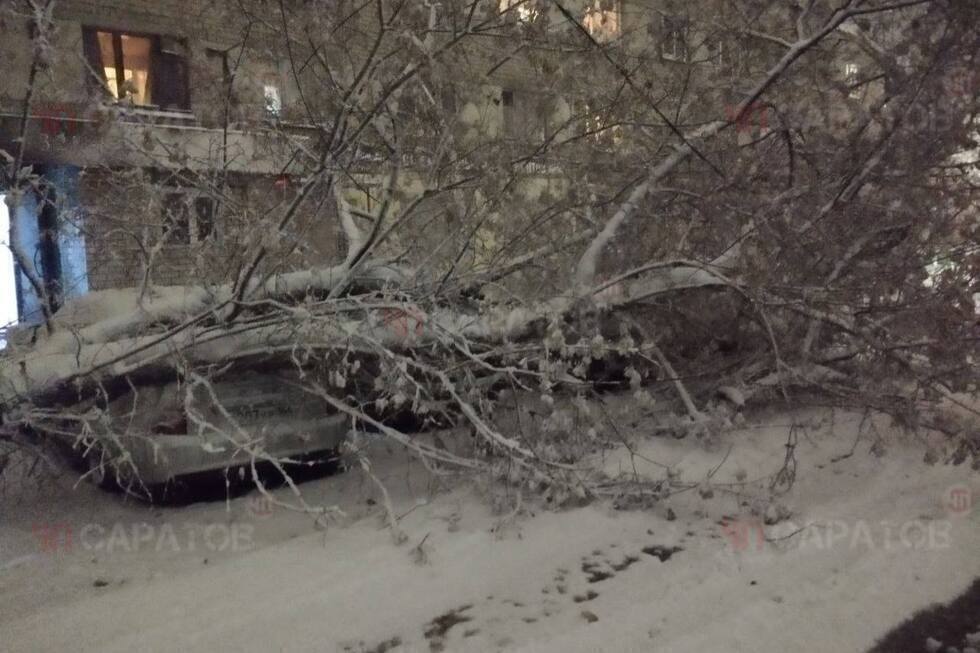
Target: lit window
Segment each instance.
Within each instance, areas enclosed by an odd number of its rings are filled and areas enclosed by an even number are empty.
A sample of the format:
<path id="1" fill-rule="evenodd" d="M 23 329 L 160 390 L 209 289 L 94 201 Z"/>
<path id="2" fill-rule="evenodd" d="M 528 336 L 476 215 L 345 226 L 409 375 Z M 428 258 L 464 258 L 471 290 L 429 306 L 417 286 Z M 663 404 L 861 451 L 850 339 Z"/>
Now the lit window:
<path id="1" fill-rule="evenodd" d="M 607 112 L 594 110 L 587 107 L 584 121 L 586 134 L 592 141 L 601 147 L 617 146 L 621 144 L 623 137 L 623 133 L 622 126 L 614 123 L 614 119 Z"/>
<path id="2" fill-rule="evenodd" d="M 97 35 L 101 57 L 101 68 L 108 89 L 115 99 L 129 99 L 136 105 L 147 105 L 151 103 L 151 91 L 148 83 L 151 57 L 151 42 L 149 38 L 99 31 Z"/>
<path id="3" fill-rule="evenodd" d="M 190 106 L 187 68 L 186 47 L 182 39 L 156 35 L 138 35 L 96 28 L 83 27 L 83 44 L 89 72 L 98 83 L 98 88 L 116 100 L 125 101 L 138 106 L 154 106 L 163 109 L 189 110 Z"/>
<path id="4" fill-rule="evenodd" d="M 850 97 L 859 97 L 861 94 L 859 83 L 860 68 L 857 64 L 851 63 L 844 63 L 843 72 L 844 83 L 851 89 L 849 93 Z"/>
<path id="5" fill-rule="evenodd" d="M 524 22 L 531 22 L 537 17 L 538 12 L 534 4 L 535 0 L 499 0 L 499 9 L 500 13 L 508 17 L 513 16 Z"/>
<path id="6" fill-rule="evenodd" d="M 620 36 L 621 32 L 621 17 L 618 0 L 593 0 L 586 10 L 581 24 L 597 42 L 608 42 Z"/>
<path id="7" fill-rule="evenodd" d="M 282 102 L 280 90 L 277 85 L 270 83 L 266 83 L 263 87 L 264 109 L 267 116 L 271 118 L 280 118 L 282 111 Z"/>
<path id="8" fill-rule="evenodd" d="M 689 54 L 687 40 L 688 22 L 686 18 L 678 16 L 665 16 L 662 19 L 661 55 L 663 59 L 674 61 L 687 61 Z"/>

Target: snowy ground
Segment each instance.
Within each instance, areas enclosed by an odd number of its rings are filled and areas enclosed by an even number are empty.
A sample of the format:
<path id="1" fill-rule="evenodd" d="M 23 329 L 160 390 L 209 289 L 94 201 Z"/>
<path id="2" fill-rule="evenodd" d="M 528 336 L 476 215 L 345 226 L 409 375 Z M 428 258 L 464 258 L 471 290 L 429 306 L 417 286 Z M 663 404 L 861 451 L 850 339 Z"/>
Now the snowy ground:
<path id="1" fill-rule="evenodd" d="M 488 497 L 477 487 L 437 481 L 400 453 L 377 448 L 374 470 L 389 489 L 408 542 L 396 546 L 382 524 L 377 486 L 356 471 L 304 483 L 308 501 L 339 506 L 349 515 L 343 524 L 315 531 L 306 517 L 271 507 L 254 493 L 234 499 L 167 508 L 146 506 L 65 482 L 48 490 L 6 488 L 0 515 L 0 651 L 132 650 L 347 651 L 861 651 L 915 610 L 959 594 L 980 574 L 980 509 L 969 502 L 980 495 L 980 476 L 965 466 L 925 466 L 921 442 L 881 427 L 875 454 L 868 436 L 855 443 L 861 417 L 823 412 L 793 416 L 807 425 L 799 432 L 797 484 L 778 501 L 788 519 L 765 526 L 748 511 L 766 504 L 759 482 L 782 466 L 789 415 L 761 417 L 708 450 L 689 440 L 645 439 L 638 457 L 608 455 L 606 469 L 662 474 L 657 463 L 670 465 L 686 480 L 701 481 L 714 469 L 710 499 L 692 490 L 646 510 L 618 511 L 604 502 L 560 512 L 534 510 L 511 521 L 490 513 Z"/>

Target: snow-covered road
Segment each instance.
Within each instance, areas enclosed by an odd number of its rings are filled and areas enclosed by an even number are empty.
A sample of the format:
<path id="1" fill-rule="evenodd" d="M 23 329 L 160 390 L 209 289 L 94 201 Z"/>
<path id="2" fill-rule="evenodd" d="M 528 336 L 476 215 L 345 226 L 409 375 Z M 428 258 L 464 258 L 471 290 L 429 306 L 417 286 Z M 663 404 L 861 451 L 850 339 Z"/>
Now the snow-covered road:
<path id="1" fill-rule="evenodd" d="M 386 651 L 860 651 L 916 609 L 959 593 L 980 573 L 980 508 L 959 502 L 963 488 L 978 497 L 978 475 L 964 466 L 923 466 L 921 448 L 897 435 L 880 458 L 861 443 L 852 457 L 830 462 L 852 448 L 855 424 L 838 420 L 832 429 L 813 428 L 798 446 L 798 482 L 780 501 L 790 512 L 789 519 L 767 527 L 748 514 L 753 493 L 720 491 L 706 500 L 691 492 L 671 498 L 672 521 L 664 505 L 641 511 L 617 511 L 602 503 L 504 521 L 490 513 L 486 496 L 475 487 L 437 487 L 421 468 L 394 454 L 379 454 L 376 469 L 391 491 L 408 541 L 397 547 L 380 524 L 373 486 L 354 472 L 304 484 L 311 500 L 336 502 L 349 513 L 350 523 L 315 532 L 305 518 L 265 505 L 254 496 L 176 508 L 148 508 L 80 490 L 53 490 L 5 503 L 0 535 L 0 648 L 4 651 Z M 746 473 L 749 479 L 779 469 L 786 430 L 772 425 L 731 434 L 733 449 L 713 480 L 721 487 Z M 651 440 L 644 445 L 643 456 L 676 467 L 687 478 L 701 478 L 724 458 L 728 447 L 707 451 L 686 441 Z"/>

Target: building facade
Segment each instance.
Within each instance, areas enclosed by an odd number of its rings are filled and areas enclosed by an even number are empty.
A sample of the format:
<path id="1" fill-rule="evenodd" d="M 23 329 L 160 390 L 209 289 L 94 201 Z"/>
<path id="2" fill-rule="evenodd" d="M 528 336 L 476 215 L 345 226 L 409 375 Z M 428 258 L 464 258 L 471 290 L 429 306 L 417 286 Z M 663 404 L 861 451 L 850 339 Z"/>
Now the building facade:
<path id="1" fill-rule="evenodd" d="M 10 219 L 36 273 L 60 300 L 94 290 L 152 283 L 170 285 L 225 280 L 244 264 L 240 256 L 263 217 L 287 206 L 308 168 L 296 154 L 317 149 L 323 129 L 313 128 L 308 95 L 325 83 L 309 76 L 307 64 L 317 58 L 356 58 L 372 39 L 369 16 L 362 36 L 322 51 L 302 34 L 302 17 L 338 10 L 340 3 L 295 1 L 297 31 L 289 36 L 277 30 L 278 3 L 183 0 L 61 0 L 54 3 L 11 2 L 0 16 L 0 57 L 6 70 L 0 88 L 0 149 L 17 157 L 38 176 Z M 434 173 L 429 166 L 442 142 L 478 158 L 481 152 L 523 169 L 512 206 L 523 207 L 581 193 L 582 165 L 612 170 L 629 144 L 641 139 L 672 138 L 665 124 L 653 125 L 648 105 L 619 102 L 625 80 L 659 101 L 694 71 L 712 91 L 684 107 L 705 120 L 723 118 L 753 68 L 772 58 L 765 43 L 749 43 L 745 33 L 730 28 L 723 13 L 712 13 L 713 2 L 688 3 L 677 0 L 573 0 L 560 4 L 530 0 L 485 0 L 481 31 L 432 69 L 430 79 L 405 94 L 399 110 L 409 136 L 394 204 L 404 205 L 428 190 Z M 345 248 L 335 221 L 301 218 L 278 238 L 296 241 L 287 248 L 295 265 L 325 264 Z M 383 199 L 385 179 L 368 154 L 346 168 L 342 196 L 357 211 L 368 215 Z M 38 301 L 21 275 L 17 277 L 17 303 L 21 320 L 37 319 Z M 432 27 L 436 43 L 452 40 L 456 16 L 447 8 Z M 486 251 L 492 251 L 508 228 L 491 220 L 477 230 Z M 441 205 L 435 231 L 459 229 L 451 203 Z M 487 189 L 477 189 L 466 200 L 495 201 Z M 440 116 L 425 122 L 416 115 L 437 106 Z M 764 112 L 749 118 L 757 128 L 768 129 Z M 49 18 L 51 27 L 38 42 L 38 25 Z M 49 16 L 39 15 L 37 6 L 51 7 Z"/>

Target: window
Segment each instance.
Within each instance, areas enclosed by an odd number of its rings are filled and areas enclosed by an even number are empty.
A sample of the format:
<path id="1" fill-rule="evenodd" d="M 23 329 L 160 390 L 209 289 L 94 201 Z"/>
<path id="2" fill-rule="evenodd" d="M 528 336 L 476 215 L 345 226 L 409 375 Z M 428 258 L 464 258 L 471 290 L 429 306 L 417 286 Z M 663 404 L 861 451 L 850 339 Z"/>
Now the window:
<path id="1" fill-rule="evenodd" d="M 535 5 L 535 0 L 499 0 L 499 12 L 506 18 L 515 18 L 523 22 L 532 22 L 538 17 L 538 11 Z"/>
<path id="2" fill-rule="evenodd" d="M 730 54 L 726 45 L 721 39 L 715 36 L 707 36 L 702 43 L 703 52 L 703 56 L 697 57 L 704 62 L 720 68 L 729 65 Z"/>
<path id="3" fill-rule="evenodd" d="M 220 85 L 220 91 L 223 99 L 228 95 L 233 79 L 228 59 L 228 52 L 209 48 L 205 50 L 205 57 L 209 82 Z"/>
<path id="4" fill-rule="evenodd" d="M 454 120 L 459 110 L 459 103 L 456 90 L 452 83 L 448 83 L 439 90 L 441 108 L 443 113 L 442 120 Z"/>
<path id="5" fill-rule="evenodd" d="M 600 148 L 619 146 L 623 139 L 623 133 L 622 126 L 615 123 L 615 118 L 609 114 L 608 110 L 597 109 L 587 106 L 585 112 L 584 126 L 586 135 Z"/>
<path id="6" fill-rule="evenodd" d="M 189 96 L 186 60 L 183 41 L 156 35 L 139 34 L 93 28 L 83 28 L 83 36 L 86 59 L 101 89 L 118 101 L 125 101 L 137 106 L 189 110 Z"/>
<path id="7" fill-rule="evenodd" d="M 170 245 L 193 245 L 202 243 L 214 234 L 214 202 L 212 198 L 193 191 L 174 191 L 164 194 L 162 201 L 162 220 L 164 237 Z"/>
<path id="8" fill-rule="evenodd" d="M 365 213 L 373 213 L 380 203 L 382 196 L 382 186 L 378 183 L 367 181 L 355 181 L 355 187 L 347 190 L 344 195 L 344 198 L 351 208 L 358 210 Z"/>
<path id="9" fill-rule="evenodd" d="M 608 42 L 620 36 L 621 32 L 621 14 L 618 0 L 592 0 L 591 4 L 587 7 L 581 24 L 597 42 Z"/>
<path id="10" fill-rule="evenodd" d="M 661 55 L 663 59 L 674 61 L 687 61 L 689 56 L 687 39 L 688 21 L 685 17 L 663 15 L 662 19 L 661 40 Z"/>
<path id="11" fill-rule="evenodd" d="M 277 119 L 281 117 L 282 109 L 282 101 L 279 86 L 271 81 L 267 81 L 263 86 L 264 110 L 266 117 L 272 119 Z"/>
<path id="12" fill-rule="evenodd" d="M 688 60 L 697 63 L 707 65 L 732 77 L 737 78 L 746 74 L 746 55 L 749 47 L 744 37 L 724 37 L 716 34 L 712 34 L 705 37 L 698 46 L 688 46 Z"/>
<path id="13" fill-rule="evenodd" d="M 861 97 L 860 80 L 860 67 L 854 63 L 845 63 L 843 67 L 843 77 L 844 83 L 850 88 L 849 96 L 853 98 L 857 98 Z"/>
<path id="14" fill-rule="evenodd" d="M 204 50 L 203 65 L 195 69 L 195 88 L 197 92 L 197 104 L 195 113 L 204 127 L 216 127 L 233 123 L 238 116 L 237 110 L 238 100 L 234 92 L 234 77 L 229 64 L 229 56 L 227 51 L 208 48 Z"/>
<path id="15" fill-rule="evenodd" d="M 744 35 L 739 35 L 724 45 L 724 62 L 729 68 L 734 76 L 748 75 L 751 67 L 752 52 L 758 52 L 758 49 L 753 50 L 753 44 L 748 36 Z"/>
<path id="16" fill-rule="evenodd" d="M 98 32 L 102 70 L 111 93 L 116 99 L 132 98 L 135 103 L 141 105 L 150 104 L 149 67 L 151 44 L 148 38 L 102 32 Z"/>
<path id="17" fill-rule="evenodd" d="M 541 144 L 549 138 L 552 118 L 555 111 L 555 98 L 545 93 L 536 91 L 501 89 L 501 96 L 503 131 L 503 136 L 509 139 L 528 143 Z"/>
<path id="18" fill-rule="evenodd" d="M 509 138 L 518 138 L 521 125 L 515 106 L 515 94 L 513 90 L 507 89 L 501 89 L 502 116 L 504 131 L 504 135 Z"/>

